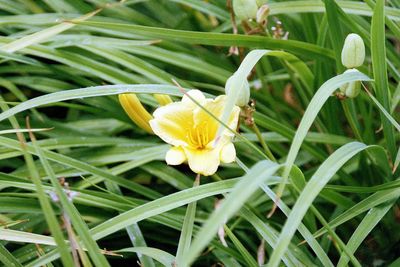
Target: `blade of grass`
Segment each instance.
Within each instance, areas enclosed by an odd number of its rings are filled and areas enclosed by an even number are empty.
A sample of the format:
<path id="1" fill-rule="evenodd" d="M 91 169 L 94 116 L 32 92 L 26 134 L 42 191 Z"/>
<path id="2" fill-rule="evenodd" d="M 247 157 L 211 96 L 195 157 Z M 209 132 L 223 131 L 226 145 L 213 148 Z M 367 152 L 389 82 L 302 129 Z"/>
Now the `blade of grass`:
<path id="1" fill-rule="evenodd" d="M 56 242 L 60 253 L 63 264 L 69 265 L 74 264 L 71 254 L 69 253 L 67 244 L 65 243 L 62 231 L 51 204 L 47 195 L 42 187 L 41 178 L 34 163 L 33 156 L 27 152 L 26 146 L 26 142 L 25 138 L 22 133 L 17 131 L 17 136 L 19 140 L 21 149 L 24 157 L 25 162 L 29 171 L 30 177 L 36 188 L 41 208 L 42 208 L 45 219 Z M 14 116 L 9 118 L 11 125 L 16 129 L 20 129 L 19 125 Z M 0 106 L 3 111 L 8 110 L 8 106 L 4 103 L 3 104 L 4 99 L 0 96 Z M 27 125 L 29 130 L 30 126 Z"/>
<path id="2" fill-rule="evenodd" d="M 0 50 L 0 58 L 2 58 L 5 60 L 12 60 L 14 61 L 37 66 L 41 64 L 38 61 L 26 56 L 15 54 Z"/>
<path id="3" fill-rule="evenodd" d="M 127 180 L 121 177 L 113 175 L 108 172 L 96 167 L 78 160 L 65 156 L 61 154 L 46 150 L 42 150 L 42 152 L 45 156 L 47 158 L 52 161 L 58 162 L 64 165 L 72 167 L 92 174 L 93 175 L 99 176 L 116 183 L 119 185 L 129 189 L 147 197 L 152 198 L 156 198 L 160 196 L 160 194 L 153 190 L 132 181 Z M 11 148 L 18 150 L 22 150 L 19 146 L 18 142 L 8 138 L 0 137 L 0 143 L 5 146 Z M 31 145 L 27 144 L 26 146 L 29 153 L 38 155 L 37 150 L 41 150 L 40 148 L 35 148 Z"/>
<path id="4" fill-rule="evenodd" d="M 249 197 L 256 191 L 260 184 L 272 178 L 270 177 L 282 166 L 268 161 L 260 161 L 253 167 L 250 170 L 235 186 L 233 190 L 225 199 L 218 210 L 214 211 L 210 217 L 199 231 L 196 236 L 188 252 L 182 260 L 182 267 L 189 266 L 207 244 L 216 234 L 220 225 L 221 225 L 237 212 Z"/>
<path id="5" fill-rule="evenodd" d="M 298 228 L 299 233 L 300 232 L 319 259 L 323 266 L 329 266 L 333 267 L 334 266 L 330 259 L 316 239 L 314 238 L 312 234 L 303 223 L 301 223 Z M 291 213 L 291 209 L 282 201 L 280 201 L 276 204 L 287 217 Z M 264 183 L 261 187 L 264 192 L 268 195 L 270 199 L 274 201 L 276 198 L 276 194 L 265 184 Z M 277 234 L 275 242 L 275 246 L 276 246 L 278 238 Z"/>
<path id="6" fill-rule="evenodd" d="M 35 234 L 27 232 L 20 231 L 8 229 L 1 229 L 0 227 L 0 239 L 3 240 L 18 242 L 34 243 L 38 244 L 55 246 L 57 245 L 53 237 Z"/>
<path id="7" fill-rule="evenodd" d="M 365 88 L 368 95 L 376 106 L 377 106 L 379 110 L 383 115 L 392 125 L 393 126 L 400 132 L 400 126 L 399 124 L 389 113 L 379 102 L 369 91 Z M 389 145 L 389 144 L 390 143 L 386 144 Z"/>
<path id="8" fill-rule="evenodd" d="M 63 208 L 68 216 L 71 220 L 73 225 L 83 244 L 86 248 L 93 262 L 97 266 L 110 266 L 105 257 L 101 252 L 100 254 L 100 249 L 97 244 L 92 237 L 89 232 L 89 228 L 81 217 L 79 212 L 73 204 L 60 184 L 48 162 L 47 158 L 37 144 L 33 134 L 31 134 L 31 138 L 32 144 L 46 172 L 50 179 L 52 185 L 58 197 Z"/>
<path id="9" fill-rule="evenodd" d="M 112 30 L 126 34 L 126 32 L 152 38 L 163 39 L 194 44 L 222 46 L 237 46 L 253 48 L 256 47 L 264 47 L 270 49 L 282 49 L 297 55 L 307 56 L 313 58 L 326 58 L 331 59 L 333 56 L 332 51 L 318 46 L 303 42 L 290 40 L 280 40 L 267 37 L 226 34 L 218 33 L 186 31 L 152 27 L 128 24 L 100 22 L 74 22 L 80 25 L 90 26 L 90 28 L 100 28 Z"/>
<path id="10" fill-rule="evenodd" d="M 359 152 L 368 148 L 366 145 L 357 142 L 353 142 L 343 146 L 337 150 L 323 162 L 316 172 L 311 178 L 297 200 L 282 230 L 276 247 L 272 254 L 268 264 L 272 267 L 275 267 L 279 265 L 282 255 L 286 250 L 302 219 L 315 198 L 336 172 L 350 159 Z"/>
<path id="11" fill-rule="evenodd" d="M 236 248 L 240 253 L 246 262 L 247 265 L 245 266 L 253 267 L 257 267 L 259 266 L 256 260 L 251 255 L 249 252 L 240 241 L 225 224 L 224 228 L 225 232 L 234 244 Z"/>
<path id="12" fill-rule="evenodd" d="M 132 244 L 135 248 L 140 247 L 147 247 L 147 245 L 142 233 L 142 232 L 138 224 L 135 223 L 125 228 L 131 240 Z M 153 267 L 155 266 L 153 260 L 149 257 L 145 255 L 142 254 L 144 253 L 137 252 L 136 254 L 140 262 L 143 266 L 144 267 Z M 105 184 L 108 191 L 113 193 L 113 195 L 122 196 L 123 196 L 123 195 L 119 187 L 115 184 L 108 181 L 106 181 Z M 119 199 L 125 200 L 123 197 Z"/>
<path id="13" fill-rule="evenodd" d="M 182 228 L 176 254 L 176 263 L 179 267 L 182 263 L 181 262 L 185 254 L 189 251 L 191 242 L 196 212 L 196 208 L 197 202 L 193 202 L 188 205 L 186 212 L 185 217 Z M 200 181 L 200 175 L 198 174 L 193 185 L 193 187 L 195 187 L 199 185 Z"/>
<path id="14" fill-rule="evenodd" d="M 381 103 L 385 110 L 390 112 L 390 105 L 388 81 L 387 73 L 385 37 L 385 19 L 384 10 L 385 0 L 377 0 L 375 6 L 371 24 L 371 54 L 375 85 L 375 91 L 379 102 Z M 395 159 L 396 154 L 394 132 L 393 128 L 383 114 L 381 112 L 381 121 L 383 126 L 383 130 L 387 145 L 388 150 L 392 159 Z"/>
<path id="15" fill-rule="evenodd" d="M 352 81 L 362 80 L 367 81 L 371 80 L 367 76 L 359 72 L 353 72 L 351 73 L 345 73 L 334 77 L 325 82 L 318 90 L 312 99 L 305 112 L 303 116 L 297 131 L 296 132 L 286 160 L 285 166 L 282 177 L 282 182 L 279 186 L 277 190 L 277 197 L 280 198 L 283 192 L 291 170 L 298 153 L 310 127 L 324 104 L 336 89 L 345 84 Z M 274 208 L 270 214 L 271 216 L 274 210 Z"/>
<path id="16" fill-rule="evenodd" d="M 96 10 L 92 12 L 80 17 L 75 19 L 70 22 L 64 22 L 59 24 L 27 36 L 23 37 L 22 38 L 12 42 L 4 45 L 0 47 L 0 50 L 9 53 L 13 53 L 31 45 L 40 43 L 51 37 L 71 28 L 77 25 L 73 22 L 77 22 L 84 21 L 92 17 L 102 10 Z"/>
<path id="17" fill-rule="evenodd" d="M 334 228 L 354 218 L 360 214 L 366 211 L 383 203 L 399 198 L 400 194 L 400 190 L 397 186 L 396 188 L 379 191 L 364 199 L 352 207 L 348 209 L 338 216 L 329 222 L 329 225 Z M 318 237 L 326 233 L 326 229 L 322 228 L 314 233 L 314 237 Z"/>
<path id="18" fill-rule="evenodd" d="M 1 243 L 0 246 L 0 263 L 1 261 L 4 265 L 5 266 L 20 267 L 24 266 L 5 248 Z"/>
<path id="19" fill-rule="evenodd" d="M 278 236 L 278 231 L 272 226 L 265 222 L 252 212 L 246 207 L 241 207 L 240 214 L 249 221 L 249 222 L 257 231 L 268 244 L 273 248 L 275 247 Z M 288 249 L 282 257 L 282 262 L 289 267 L 293 267 L 300 266 L 302 262 L 306 260 L 306 256 L 294 247 Z M 310 233 L 311 237 L 313 235 Z M 331 266 L 330 264 L 326 266 Z"/>
<path id="20" fill-rule="evenodd" d="M 347 244 L 348 249 L 354 254 L 362 242 L 373 229 L 382 219 L 392 207 L 395 202 L 391 201 L 386 203 L 382 206 L 375 207 L 370 210 L 359 224 L 357 228 L 352 235 L 349 240 Z M 341 256 L 337 265 L 337 267 L 344 267 L 348 265 L 349 258 L 344 252 Z"/>
<path id="21" fill-rule="evenodd" d="M 116 95 L 126 93 L 132 93 L 159 94 L 166 94 L 176 96 L 182 96 L 182 92 L 175 86 L 169 85 L 159 85 L 142 84 L 138 85 L 111 85 L 91 87 L 79 89 L 64 91 L 57 92 L 37 97 L 24 102 L 0 114 L 0 121 L 8 118 L 22 111 L 30 109 L 36 107 L 52 103 L 69 100 L 86 98 L 89 97 L 111 95 Z"/>
<path id="22" fill-rule="evenodd" d="M 174 266 L 175 262 L 175 257 L 172 255 L 162 250 L 154 248 L 148 247 L 135 247 L 133 248 L 127 248 L 115 251 L 117 253 L 119 253 L 130 252 L 143 254 L 152 258 L 156 260 L 165 266 Z"/>

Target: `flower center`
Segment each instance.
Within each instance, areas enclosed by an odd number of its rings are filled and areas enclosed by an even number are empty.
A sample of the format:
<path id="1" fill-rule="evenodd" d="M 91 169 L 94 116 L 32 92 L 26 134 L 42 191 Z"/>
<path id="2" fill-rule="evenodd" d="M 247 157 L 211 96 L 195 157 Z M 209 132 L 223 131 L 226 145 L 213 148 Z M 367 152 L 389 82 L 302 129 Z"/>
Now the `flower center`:
<path id="1" fill-rule="evenodd" d="M 210 141 L 209 134 L 209 130 L 208 123 L 204 122 L 199 125 L 196 126 L 189 129 L 188 130 L 188 135 L 187 135 L 189 142 L 190 146 L 191 146 L 197 149 L 204 149 Z"/>

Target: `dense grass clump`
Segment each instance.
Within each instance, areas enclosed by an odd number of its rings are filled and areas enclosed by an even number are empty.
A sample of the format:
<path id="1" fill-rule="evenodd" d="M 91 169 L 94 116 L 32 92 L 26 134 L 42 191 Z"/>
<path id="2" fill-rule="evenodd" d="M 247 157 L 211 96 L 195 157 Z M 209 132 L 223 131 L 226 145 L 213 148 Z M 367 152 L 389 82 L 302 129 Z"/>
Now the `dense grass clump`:
<path id="1" fill-rule="evenodd" d="M 0 266 L 7 266 L 361 266 L 400 266 L 400 179 L 399 121 L 400 83 L 400 0 L 350 1 L 185 0 L 0 0 Z M 169 131 L 155 129 L 155 119 L 161 125 L 167 121 L 151 114 L 172 101 L 180 105 L 169 118 Z M 164 138 L 168 131 L 191 144 L 189 148 Z M 190 89 L 199 89 L 210 101 L 189 93 Z M 203 121 L 200 128 L 191 121 L 192 113 Z M 178 131 L 184 124 L 189 135 Z M 220 162 L 217 172 L 210 166 Z"/>

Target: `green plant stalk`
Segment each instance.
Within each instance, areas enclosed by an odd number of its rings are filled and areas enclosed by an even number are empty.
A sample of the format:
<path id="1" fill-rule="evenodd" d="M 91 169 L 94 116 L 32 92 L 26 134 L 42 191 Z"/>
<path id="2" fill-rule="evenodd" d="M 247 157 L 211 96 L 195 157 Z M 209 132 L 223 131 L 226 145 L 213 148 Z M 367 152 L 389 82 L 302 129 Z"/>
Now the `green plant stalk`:
<path id="1" fill-rule="evenodd" d="M 276 158 L 274 156 L 269 148 L 267 144 L 262 136 L 262 135 L 256 123 L 254 122 L 252 126 L 252 128 L 256 135 L 260 143 L 264 150 L 264 151 L 268 158 L 269 159 L 272 161 L 277 162 Z"/>
<path id="2" fill-rule="evenodd" d="M 341 101 L 342 107 L 348 122 L 355 136 L 358 140 L 358 141 L 363 142 L 363 139 L 360 133 L 360 127 L 358 122 L 356 119 L 356 114 L 354 110 L 354 104 L 352 101 L 352 99 L 346 99 L 348 100 Z"/>

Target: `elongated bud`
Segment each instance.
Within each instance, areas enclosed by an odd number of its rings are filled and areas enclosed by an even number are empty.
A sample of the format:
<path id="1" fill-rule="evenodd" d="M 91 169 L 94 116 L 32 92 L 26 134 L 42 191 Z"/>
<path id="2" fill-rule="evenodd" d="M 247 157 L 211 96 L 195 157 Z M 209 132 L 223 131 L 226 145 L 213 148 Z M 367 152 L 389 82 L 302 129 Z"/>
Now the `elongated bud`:
<path id="1" fill-rule="evenodd" d="M 124 94 L 119 94 L 119 101 L 121 105 L 131 120 L 135 123 L 141 128 L 147 132 L 152 134 L 153 132 L 149 124 L 149 121 L 154 118 L 145 108 L 141 103 L 138 97 L 133 93 L 128 93 Z M 161 106 L 163 106 L 173 102 L 171 98 L 168 95 L 154 94 L 154 97 Z"/>
<path id="2" fill-rule="evenodd" d="M 359 81 L 355 81 L 353 82 L 347 83 L 344 85 L 340 87 L 340 91 L 342 94 L 343 95 L 349 98 L 354 98 L 358 96 L 361 90 L 361 82 Z M 345 72 L 352 72 L 356 70 L 354 69 L 350 69 L 346 71 Z"/>
<path id="3" fill-rule="evenodd" d="M 141 128 L 149 133 L 153 133 L 153 132 L 149 124 L 149 121 L 153 118 L 151 114 L 145 109 L 136 95 L 132 93 L 128 94 L 121 94 L 119 95 L 119 99 L 120 103 L 125 111 L 131 119 L 134 122 Z"/>
<path id="4" fill-rule="evenodd" d="M 238 96 L 237 100 L 235 104 L 240 107 L 242 107 L 248 104 L 250 96 L 250 91 L 249 84 L 247 80 L 245 80 L 242 87 L 236 90 L 240 90 Z M 225 87 L 225 91 L 226 95 L 229 95 L 231 91 L 234 86 L 233 82 L 232 84 L 233 78 L 235 76 L 231 76 L 227 81 Z"/>
<path id="5" fill-rule="evenodd" d="M 240 20 L 244 20 L 255 19 L 257 14 L 258 9 L 257 2 L 254 0 L 233 0 L 233 9 L 235 14 Z"/>
<path id="6" fill-rule="evenodd" d="M 260 7 L 257 12 L 256 19 L 257 23 L 261 24 L 265 24 L 266 21 L 270 12 L 270 10 L 269 6 L 265 4 Z"/>
<path id="7" fill-rule="evenodd" d="M 347 36 L 345 40 L 341 56 L 342 64 L 349 69 L 354 68 L 356 68 L 362 65 L 364 61 L 365 57 L 365 48 L 364 43 L 362 39 L 359 35 L 352 33 Z"/>

